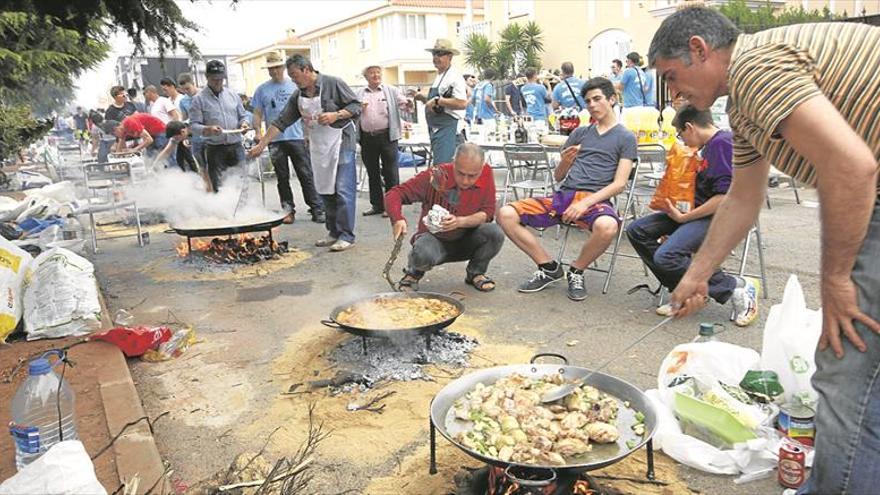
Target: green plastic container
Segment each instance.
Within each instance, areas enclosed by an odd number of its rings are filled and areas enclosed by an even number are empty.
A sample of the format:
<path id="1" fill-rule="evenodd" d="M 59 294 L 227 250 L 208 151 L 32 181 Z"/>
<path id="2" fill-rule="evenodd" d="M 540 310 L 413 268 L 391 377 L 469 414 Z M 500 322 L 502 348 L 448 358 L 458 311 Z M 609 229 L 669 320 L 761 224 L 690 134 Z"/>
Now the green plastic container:
<path id="1" fill-rule="evenodd" d="M 690 396 L 676 392 L 674 406 L 676 414 L 679 419 L 684 433 L 702 440 L 721 449 L 731 448 L 734 444 L 743 442 L 757 438 L 753 431 L 743 425 L 731 414 L 725 410 Z"/>

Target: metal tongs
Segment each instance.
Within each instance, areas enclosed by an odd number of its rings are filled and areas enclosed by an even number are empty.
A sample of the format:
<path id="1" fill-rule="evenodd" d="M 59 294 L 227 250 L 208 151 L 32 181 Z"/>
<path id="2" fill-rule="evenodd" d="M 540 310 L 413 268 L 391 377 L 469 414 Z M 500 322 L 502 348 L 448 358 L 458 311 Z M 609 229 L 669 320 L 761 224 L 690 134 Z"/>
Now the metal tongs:
<path id="1" fill-rule="evenodd" d="M 541 397 L 541 403 L 550 403 L 568 396 L 581 386 L 595 373 L 603 369 L 612 362 L 616 360 L 627 351 L 645 339 L 674 318 L 674 316 L 669 316 L 651 328 L 624 349 L 614 354 L 612 358 L 608 360 L 595 369 L 590 371 L 587 375 L 572 382 L 561 385 L 543 394 Z"/>
<path id="2" fill-rule="evenodd" d="M 385 279 L 388 283 L 393 291 L 398 291 L 398 289 L 390 277 L 390 271 L 394 264 L 398 256 L 403 244 L 404 234 L 400 234 L 396 239 L 389 258 L 384 267 L 382 274 Z"/>

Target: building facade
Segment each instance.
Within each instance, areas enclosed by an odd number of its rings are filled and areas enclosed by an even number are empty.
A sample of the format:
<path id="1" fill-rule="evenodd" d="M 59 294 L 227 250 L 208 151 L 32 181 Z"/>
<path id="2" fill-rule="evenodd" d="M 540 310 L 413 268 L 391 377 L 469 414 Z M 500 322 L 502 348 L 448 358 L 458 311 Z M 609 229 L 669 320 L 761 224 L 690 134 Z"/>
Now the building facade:
<path id="1" fill-rule="evenodd" d="M 233 63 L 238 65 L 242 74 L 244 92 L 248 95 L 253 95 L 258 86 L 269 79 L 265 64 L 265 57 L 271 52 L 275 52 L 286 58 L 295 54 L 310 56 L 309 44 L 297 36 L 292 28 L 285 38 L 273 44 L 256 49 L 233 59 Z"/>
<path id="2" fill-rule="evenodd" d="M 320 28 L 301 34 L 300 38 L 309 44 L 310 57 L 317 70 L 340 77 L 353 86 L 365 85 L 361 70 L 369 65 L 378 65 L 383 68 L 383 79 L 388 83 L 398 85 L 426 85 L 432 82 L 436 74 L 430 55 L 425 50 L 433 45 L 437 38 L 450 39 L 461 48 L 459 35 L 463 26 L 483 21 L 484 0 L 387 0 L 385 4 Z M 463 56 L 453 58 L 454 65 L 459 69 L 464 70 Z"/>

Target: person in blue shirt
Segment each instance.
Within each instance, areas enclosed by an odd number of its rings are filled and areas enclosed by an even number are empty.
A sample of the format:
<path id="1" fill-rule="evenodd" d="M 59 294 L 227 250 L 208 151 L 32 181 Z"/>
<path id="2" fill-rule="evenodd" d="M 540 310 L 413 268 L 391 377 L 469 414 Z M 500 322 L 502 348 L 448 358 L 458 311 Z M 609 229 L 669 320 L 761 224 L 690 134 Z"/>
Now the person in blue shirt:
<path id="1" fill-rule="evenodd" d="M 643 70 L 646 78 L 646 101 L 648 106 L 652 107 L 657 108 L 656 87 L 655 85 L 656 81 L 656 71 L 652 69 L 650 70 Z"/>
<path id="2" fill-rule="evenodd" d="M 585 109 L 586 105 L 581 95 L 581 89 L 584 83 L 581 79 L 574 77 L 574 68 L 572 62 L 564 62 L 561 66 L 562 77 L 560 81 L 553 90 L 552 95 L 552 105 L 554 110 L 570 108 L 575 108 L 579 111 Z"/>
<path id="3" fill-rule="evenodd" d="M 306 147 L 302 129 L 301 120 L 297 120 L 294 124 L 288 127 L 269 144 L 271 162 L 277 176 L 277 187 L 282 206 L 288 213 L 283 222 L 292 224 L 295 219 L 295 205 L 290 183 L 290 173 L 289 162 L 291 162 L 301 187 L 304 200 L 308 205 L 312 220 L 317 223 L 323 223 L 325 219 L 322 203 L 315 186 L 309 153 Z M 276 119 L 292 94 L 296 91 L 296 86 L 289 78 L 285 77 L 285 61 L 278 53 L 272 52 L 266 56 L 266 67 L 271 79 L 258 86 L 251 101 L 254 123 L 258 139 L 263 137 L 262 125 L 264 121 L 268 125 Z"/>
<path id="4" fill-rule="evenodd" d="M 483 74 L 483 80 L 475 86 L 473 99 L 475 108 L 475 114 L 476 118 L 481 120 L 483 124 L 492 127 L 495 123 L 495 119 L 497 112 L 494 102 L 495 90 L 491 80 L 496 76 L 494 70 L 490 69 L 486 69 Z"/>
<path id="5" fill-rule="evenodd" d="M 637 52 L 630 52 L 626 57 L 626 63 L 627 67 L 624 71 L 620 81 L 616 86 L 623 96 L 623 104 L 624 108 L 631 108 L 645 106 L 649 106 L 648 97 L 649 88 L 647 78 L 643 70 L 639 67 L 640 57 Z"/>
<path id="6" fill-rule="evenodd" d="M 552 102 L 547 87 L 537 82 L 537 70 L 534 68 L 526 68 L 525 75 L 527 82 L 520 90 L 526 103 L 526 113 L 532 117 L 534 121 L 545 121 L 548 117 L 546 104 Z"/>
<path id="7" fill-rule="evenodd" d="M 473 90 L 477 83 L 476 77 L 471 74 L 464 74 L 463 77 L 466 83 L 467 99 L 468 103 L 465 112 L 465 120 L 469 125 L 474 119 Z"/>
<path id="8" fill-rule="evenodd" d="M 190 109 L 192 105 L 193 97 L 198 94 L 199 88 L 195 85 L 192 74 L 187 72 L 178 74 L 177 78 L 178 86 L 182 91 L 184 95 L 180 100 L 180 105 L 181 116 L 185 121 L 189 121 L 189 117 Z M 201 136 L 190 133 L 189 139 L 192 153 L 195 160 L 201 172 L 206 179 L 207 164 L 205 154 L 204 141 Z"/>

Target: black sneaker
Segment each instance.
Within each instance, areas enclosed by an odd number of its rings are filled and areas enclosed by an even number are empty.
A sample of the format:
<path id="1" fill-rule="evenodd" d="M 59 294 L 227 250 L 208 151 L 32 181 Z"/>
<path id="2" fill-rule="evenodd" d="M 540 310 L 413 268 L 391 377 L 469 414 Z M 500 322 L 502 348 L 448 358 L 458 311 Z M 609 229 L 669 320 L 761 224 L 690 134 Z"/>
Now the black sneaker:
<path id="1" fill-rule="evenodd" d="M 312 213 L 312 214 L 311 218 L 313 222 L 318 223 L 325 223 L 325 219 L 326 219 L 324 211 L 320 211 L 316 213 Z"/>
<path id="2" fill-rule="evenodd" d="M 585 279 L 583 273 L 577 273 L 570 271 L 568 274 L 568 298 L 574 301 L 582 301 L 586 299 L 587 293 L 585 286 Z"/>
<path id="3" fill-rule="evenodd" d="M 551 284 L 564 278 L 565 274 L 562 266 L 558 265 L 556 270 L 552 272 L 547 272 L 539 268 L 528 281 L 521 284 L 518 289 L 519 292 L 528 293 L 539 292 Z"/>

